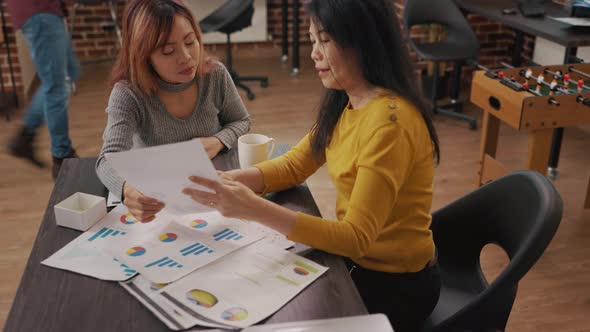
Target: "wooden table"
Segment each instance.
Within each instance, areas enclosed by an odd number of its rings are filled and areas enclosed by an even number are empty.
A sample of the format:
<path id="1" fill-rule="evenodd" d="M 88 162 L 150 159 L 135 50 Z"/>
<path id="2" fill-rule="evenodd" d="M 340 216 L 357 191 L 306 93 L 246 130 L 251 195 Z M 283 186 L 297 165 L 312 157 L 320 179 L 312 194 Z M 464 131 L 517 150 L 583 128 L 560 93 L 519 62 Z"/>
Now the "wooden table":
<path id="1" fill-rule="evenodd" d="M 80 235 L 78 231 L 56 226 L 53 206 L 77 191 L 106 197 L 107 191 L 95 174 L 95 158 L 65 160 L 53 191 L 5 326 L 6 331 L 168 331 L 167 327 L 140 303 L 115 282 L 107 282 L 42 265 L 39 263 Z M 348 316 L 366 314 L 366 309 L 348 273 L 341 257 L 314 250 L 304 256 L 330 268 L 325 274 L 267 320 L 267 322 L 284 322 Z M 302 185 L 289 190 L 269 195 L 269 199 L 288 208 L 320 216 L 319 211 L 308 188 Z M 231 153 L 221 155 L 214 160 L 215 167 L 222 170 L 236 168 L 238 164 L 237 154 L 234 148 Z M 280 152 L 286 151 L 286 146 L 280 146 Z"/>

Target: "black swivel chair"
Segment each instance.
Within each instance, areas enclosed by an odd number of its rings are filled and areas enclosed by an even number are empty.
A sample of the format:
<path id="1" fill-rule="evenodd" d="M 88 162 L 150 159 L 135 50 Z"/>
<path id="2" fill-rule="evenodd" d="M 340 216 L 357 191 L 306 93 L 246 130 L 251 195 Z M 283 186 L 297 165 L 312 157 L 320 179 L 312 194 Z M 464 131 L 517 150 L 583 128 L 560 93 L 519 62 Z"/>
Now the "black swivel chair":
<path id="1" fill-rule="evenodd" d="M 421 332 L 450 331 L 504 331 L 517 291 L 518 282 L 524 276 L 540 257 L 554 236 L 562 217 L 562 200 L 558 193 L 547 178 L 534 171 L 518 171 L 491 182 L 434 213 L 431 227 L 438 252 L 438 260 L 440 265 L 442 286 L 439 302 Z M 480 256 L 483 247 L 490 243 L 498 244 L 508 255 L 510 262 L 497 278 L 489 285 L 481 271 Z"/>
<path id="2" fill-rule="evenodd" d="M 469 122 L 470 129 L 476 129 L 476 122 L 475 118 L 462 114 L 462 104 L 458 102 L 461 79 L 461 66 L 468 61 L 473 61 L 477 59 L 479 50 L 479 42 L 465 18 L 452 0 L 407 0 L 403 15 L 404 26 L 409 42 L 420 58 L 434 63 L 434 71 L 431 98 L 433 112 Z M 450 104 L 437 106 L 439 70 L 439 62 L 454 62 L 453 81 Z M 413 26 L 426 24 L 440 24 L 446 29 L 446 39 L 438 42 L 428 43 L 414 41 L 410 37 L 410 31 Z"/>
<path id="3" fill-rule="evenodd" d="M 236 86 L 246 91 L 249 100 L 253 100 L 255 95 L 250 88 L 242 83 L 244 81 L 260 81 L 262 88 L 268 87 L 269 78 L 260 76 L 253 76 L 247 77 L 238 75 L 233 69 L 232 64 L 232 55 L 230 35 L 245 28 L 250 26 L 254 12 L 254 0 L 227 0 L 224 4 L 209 15 L 200 21 L 200 27 L 203 33 L 218 31 L 226 34 L 227 38 L 226 63 L 227 68 Z"/>

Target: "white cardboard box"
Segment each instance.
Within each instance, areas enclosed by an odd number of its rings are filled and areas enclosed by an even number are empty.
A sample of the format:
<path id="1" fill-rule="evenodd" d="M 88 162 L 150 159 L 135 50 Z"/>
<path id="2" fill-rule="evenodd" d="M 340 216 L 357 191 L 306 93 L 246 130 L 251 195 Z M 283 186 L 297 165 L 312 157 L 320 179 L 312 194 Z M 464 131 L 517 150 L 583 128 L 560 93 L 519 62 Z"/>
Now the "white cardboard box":
<path id="1" fill-rule="evenodd" d="M 106 202 L 103 197 L 77 192 L 63 201 L 55 205 L 54 209 L 57 225 L 71 228 L 82 231 L 86 231 L 107 214 L 106 206 Z"/>

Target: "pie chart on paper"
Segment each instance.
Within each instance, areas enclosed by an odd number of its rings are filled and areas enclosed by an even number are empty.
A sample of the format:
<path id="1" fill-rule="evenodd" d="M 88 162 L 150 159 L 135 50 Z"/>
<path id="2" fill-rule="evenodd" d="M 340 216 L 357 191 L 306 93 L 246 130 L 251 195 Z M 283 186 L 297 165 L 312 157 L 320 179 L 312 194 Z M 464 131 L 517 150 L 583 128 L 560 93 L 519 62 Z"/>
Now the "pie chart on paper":
<path id="1" fill-rule="evenodd" d="M 138 222 L 136 218 L 129 212 L 128 212 L 120 217 L 120 222 L 126 225 L 132 225 Z"/>
<path id="2" fill-rule="evenodd" d="M 127 252 L 126 252 L 128 256 L 136 257 L 145 254 L 146 250 L 145 248 L 141 247 L 137 246 L 139 247 L 133 247 L 127 250 Z"/>
<path id="3" fill-rule="evenodd" d="M 160 234 L 159 240 L 166 243 L 174 242 L 178 237 L 177 234 L 173 233 L 165 233 L 161 235 Z"/>
<path id="4" fill-rule="evenodd" d="M 206 221 L 202 219 L 197 219 L 191 222 L 191 227 L 197 229 L 205 228 L 208 224 L 207 221 Z"/>
<path id="5" fill-rule="evenodd" d="M 198 289 L 193 289 L 186 294 L 189 301 L 199 306 L 207 308 L 211 308 L 218 303 L 217 297 L 210 293 L 206 291 Z"/>
<path id="6" fill-rule="evenodd" d="M 237 307 L 233 307 L 224 311 L 221 315 L 221 318 L 225 320 L 232 321 L 240 321 L 244 320 L 248 317 L 248 313 L 245 309 Z"/>

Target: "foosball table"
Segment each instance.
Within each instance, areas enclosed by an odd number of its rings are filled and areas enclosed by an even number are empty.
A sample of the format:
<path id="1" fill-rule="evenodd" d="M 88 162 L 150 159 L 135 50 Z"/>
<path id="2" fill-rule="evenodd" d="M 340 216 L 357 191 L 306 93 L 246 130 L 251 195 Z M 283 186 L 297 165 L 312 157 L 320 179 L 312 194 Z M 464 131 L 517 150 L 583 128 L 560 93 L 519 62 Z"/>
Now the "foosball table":
<path id="1" fill-rule="evenodd" d="M 478 174 L 478 185 L 484 184 L 507 173 L 506 167 L 496 159 L 500 121 L 519 131 L 527 131 L 529 138 L 527 169 L 535 170 L 546 175 L 551 145 L 553 129 L 573 126 L 590 123 L 590 82 L 590 64 L 576 64 L 572 65 L 544 66 L 525 68 L 511 68 L 500 70 L 490 70 L 482 66 L 474 73 L 471 92 L 471 101 L 484 110 L 480 151 L 480 162 Z M 586 191 L 585 208 L 590 208 L 590 178 Z"/>

